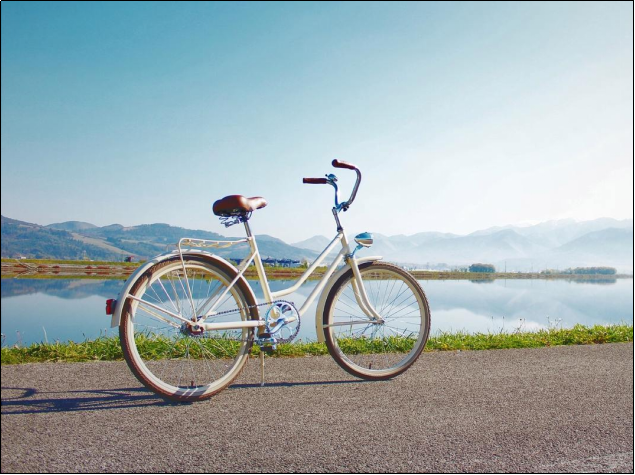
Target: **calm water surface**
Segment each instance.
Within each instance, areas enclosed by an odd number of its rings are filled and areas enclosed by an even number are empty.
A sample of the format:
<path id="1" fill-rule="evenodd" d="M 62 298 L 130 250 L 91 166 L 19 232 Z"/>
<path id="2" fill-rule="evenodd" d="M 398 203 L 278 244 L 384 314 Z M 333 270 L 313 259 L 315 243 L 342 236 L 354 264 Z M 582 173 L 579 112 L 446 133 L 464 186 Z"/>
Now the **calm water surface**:
<path id="1" fill-rule="evenodd" d="M 633 324 L 633 279 L 618 279 L 611 283 L 597 283 L 557 280 L 499 280 L 491 282 L 451 281 L 419 281 L 428 297 L 432 315 L 432 335 L 441 331 L 491 332 L 512 331 L 518 329 L 535 330 L 552 326 L 569 328 L 579 323 L 585 325 L 623 323 Z M 104 335 L 118 335 L 118 329 L 110 329 L 110 317 L 105 315 L 105 299 L 116 297 L 124 282 L 120 280 L 54 279 L 1 279 L 1 329 L 3 346 L 46 341 L 81 341 Z M 315 302 L 301 320 L 301 329 L 298 339 L 315 340 Z M 317 283 L 309 281 L 295 293 L 283 298 L 294 303 L 298 309 Z M 272 290 L 279 290 L 293 284 L 286 281 L 272 281 Z M 263 298 L 258 282 L 250 281 L 258 298 Z"/>

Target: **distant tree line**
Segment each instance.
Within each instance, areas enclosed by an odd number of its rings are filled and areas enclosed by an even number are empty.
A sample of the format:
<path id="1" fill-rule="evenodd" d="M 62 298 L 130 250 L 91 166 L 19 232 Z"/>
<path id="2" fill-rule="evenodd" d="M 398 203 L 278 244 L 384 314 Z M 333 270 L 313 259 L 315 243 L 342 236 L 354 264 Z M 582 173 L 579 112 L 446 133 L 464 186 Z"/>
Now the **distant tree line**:
<path id="1" fill-rule="evenodd" d="M 476 263 L 469 266 L 469 272 L 482 273 L 494 273 L 495 271 L 495 267 L 490 264 Z"/>
<path id="2" fill-rule="evenodd" d="M 569 268 L 564 270 L 552 269 L 547 269 L 540 272 L 546 274 L 554 274 L 577 275 L 615 275 L 617 272 L 615 268 L 611 267 L 583 267 Z"/>

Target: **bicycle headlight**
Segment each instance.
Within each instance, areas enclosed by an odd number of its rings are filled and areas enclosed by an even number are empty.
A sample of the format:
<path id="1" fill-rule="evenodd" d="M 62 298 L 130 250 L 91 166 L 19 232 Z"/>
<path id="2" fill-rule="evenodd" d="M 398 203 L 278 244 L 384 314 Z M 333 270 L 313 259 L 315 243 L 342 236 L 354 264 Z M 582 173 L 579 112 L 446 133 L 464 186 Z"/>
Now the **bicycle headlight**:
<path id="1" fill-rule="evenodd" d="M 360 246 L 364 247 L 368 247 L 372 246 L 373 242 L 373 238 L 372 234 L 368 232 L 364 232 L 357 235 L 354 239 L 356 243 Z"/>

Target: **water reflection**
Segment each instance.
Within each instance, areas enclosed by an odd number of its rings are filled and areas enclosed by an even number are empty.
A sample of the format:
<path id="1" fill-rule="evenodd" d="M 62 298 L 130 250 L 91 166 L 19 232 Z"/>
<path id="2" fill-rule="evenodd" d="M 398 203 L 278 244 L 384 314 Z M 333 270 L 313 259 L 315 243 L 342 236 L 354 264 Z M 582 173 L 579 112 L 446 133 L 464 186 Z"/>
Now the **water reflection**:
<path id="1" fill-rule="evenodd" d="M 509 280 L 494 280 L 491 285 L 476 285 L 469 281 L 424 281 L 422 284 L 429 298 L 433 319 L 433 327 L 444 330 L 491 331 L 513 331 L 518 328 L 529 330 L 558 326 L 569 328 L 579 323 L 586 325 L 633 322 L 633 281 L 629 279 L 621 279 L 613 285 L 580 285 L 575 281 L 553 280 Z"/>
<path id="2" fill-rule="evenodd" d="M 6 298 L 24 295 L 39 294 L 44 294 L 66 299 L 82 299 L 87 297 L 99 295 L 107 298 L 111 298 L 119 292 L 125 281 L 124 279 L 98 280 L 88 279 L 2 279 L 1 284 L 1 298 Z"/>
<path id="3" fill-rule="evenodd" d="M 615 278 L 604 278 L 600 279 L 577 279 L 570 281 L 579 284 L 592 284 L 609 285 L 617 283 L 617 279 Z"/>
<path id="4" fill-rule="evenodd" d="M 553 280 L 510 280 L 442 280 L 420 281 L 428 297 L 432 314 L 432 334 L 442 331 L 493 332 L 505 331 L 510 332 L 517 329 L 534 330 L 551 326 L 571 327 L 578 323 L 586 325 L 620 323 L 633 323 L 633 279 L 617 279 L 607 285 L 606 279 L 600 282 Z M 44 341 L 79 341 L 104 335 L 117 335 L 119 330 L 109 328 L 110 318 L 104 314 L 105 299 L 116 297 L 125 280 L 59 279 L 1 279 L 1 323 L 4 345 L 23 344 Z M 317 303 L 315 301 L 302 318 L 299 338 L 306 341 L 315 339 L 315 315 Z M 317 283 L 310 280 L 296 292 L 283 298 L 300 308 Z M 276 291 L 289 287 L 293 281 L 270 281 L 271 290 Z M 262 289 L 257 281 L 250 281 L 258 300 L 262 301 Z"/>

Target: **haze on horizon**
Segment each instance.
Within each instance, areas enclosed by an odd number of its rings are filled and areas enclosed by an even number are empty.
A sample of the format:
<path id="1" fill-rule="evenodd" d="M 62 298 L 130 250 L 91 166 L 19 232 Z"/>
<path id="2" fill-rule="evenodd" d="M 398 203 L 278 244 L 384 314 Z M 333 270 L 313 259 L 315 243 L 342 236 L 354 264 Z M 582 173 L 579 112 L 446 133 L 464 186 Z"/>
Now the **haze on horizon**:
<path id="1" fill-rule="evenodd" d="M 254 232 L 296 242 L 317 235 L 332 235 L 332 189 L 301 184 L 301 177 L 337 173 L 345 198 L 355 175 L 329 166 L 333 157 L 357 164 L 364 175 L 356 203 L 342 219 L 349 232 L 372 230 L 387 235 L 437 231 L 465 234 L 488 227 L 567 218 L 589 220 L 601 217 L 633 218 L 633 4 L 629 2 L 517 3 L 171 3 L 1 3 L 1 62 L 2 216 L 40 224 L 78 220 L 102 226 L 114 223 L 133 225 L 158 222 L 227 234 L 240 234 L 238 227 L 225 229 L 211 213 L 211 203 L 225 195 L 265 196 L 270 204 L 253 215 Z"/>

